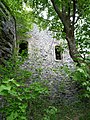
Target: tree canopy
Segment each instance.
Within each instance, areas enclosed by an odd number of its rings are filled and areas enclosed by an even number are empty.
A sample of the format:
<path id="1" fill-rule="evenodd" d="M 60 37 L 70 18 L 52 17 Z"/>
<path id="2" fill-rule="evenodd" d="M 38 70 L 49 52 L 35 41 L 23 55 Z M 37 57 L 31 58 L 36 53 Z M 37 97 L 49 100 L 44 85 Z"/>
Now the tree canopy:
<path id="1" fill-rule="evenodd" d="M 34 13 L 36 17 L 36 21 L 39 25 L 40 26 L 47 27 L 52 31 L 55 33 L 57 39 L 61 39 L 59 38 L 62 37 L 66 38 L 66 39 L 68 43 L 69 51 L 70 55 L 75 62 L 79 62 L 83 61 L 84 58 L 85 60 L 85 56 L 81 55 L 80 52 L 83 54 L 88 50 L 85 50 L 86 46 L 88 48 L 90 48 L 89 41 L 90 43 L 90 36 L 89 32 L 90 26 L 90 14 L 89 16 L 90 10 L 90 1 L 82 0 L 43 0 L 25 0 L 26 3 L 31 5 L 29 6 L 32 7 Z M 46 18 L 44 14 L 44 12 L 46 14 Z M 76 46 L 77 45 L 79 46 Z"/>

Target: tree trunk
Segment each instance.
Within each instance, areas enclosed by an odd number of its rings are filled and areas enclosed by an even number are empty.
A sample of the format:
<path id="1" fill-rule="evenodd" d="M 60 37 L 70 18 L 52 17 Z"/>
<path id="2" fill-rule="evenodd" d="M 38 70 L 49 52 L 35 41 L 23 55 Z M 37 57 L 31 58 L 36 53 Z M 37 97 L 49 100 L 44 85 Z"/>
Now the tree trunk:
<path id="1" fill-rule="evenodd" d="M 77 62 L 80 66 L 80 63 L 85 62 L 80 54 L 77 49 L 76 46 L 74 32 L 75 28 L 74 27 L 75 18 L 76 6 L 76 1 L 73 1 L 73 11 L 71 11 L 73 14 L 72 13 L 73 21 L 71 21 L 70 16 L 70 7 L 68 7 L 68 11 L 67 12 L 66 7 L 63 3 L 62 6 L 62 10 L 60 10 L 58 6 L 55 2 L 55 0 L 51 0 L 53 6 L 55 11 L 62 22 L 62 23 L 64 27 L 64 31 L 66 34 L 66 39 L 68 43 L 69 51 L 69 53 L 74 62 Z"/>
<path id="2" fill-rule="evenodd" d="M 80 55 L 76 47 L 76 44 L 74 36 L 74 30 L 72 26 L 70 27 L 72 28 L 66 29 L 66 39 L 68 43 L 69 51 L 69 53 L 74 62 L 76 62 L 80 64 L 83 60 L 82 56 Z"/>
<path id="3" fill-rule="evenodd" d="M 67 37 L 66 39 L 68 43 L 69 51 L 69 53 L 74 62 L 78 62 L 78 57 L 80 57 L 78 51 L 77 51 L 75 43 L 73 39 L 75 38 L 69 38 Z"/>

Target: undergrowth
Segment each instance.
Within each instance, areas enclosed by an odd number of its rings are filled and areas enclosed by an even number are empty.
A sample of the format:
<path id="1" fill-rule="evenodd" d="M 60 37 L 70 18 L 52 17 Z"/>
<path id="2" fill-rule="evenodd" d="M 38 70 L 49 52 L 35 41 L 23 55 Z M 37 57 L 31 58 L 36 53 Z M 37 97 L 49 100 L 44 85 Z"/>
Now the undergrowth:
<path id="1" fill-rule="evenodd" d="M 19 59 L 15 60 L 17 61 L 10 60 L 5 63 L 5 65 L 0 65 L 0 104 L 1 108 L 0 109 L 0 113 L 2 116 L 2 120 L 46 120 L 90 120 L 90 103 L 85 103 L 85 101 L 81 102 L 80 100 L 73 104 L 66 104 L 65 101 L 61 101 L 57 100 L 58 97 L 53 99 L 50 94 L 50 89 L 42 82 L 38 81 L 38 82 L 32 79 L 33 73 L 30 71 L 29 71 L 22 69 L 22 65 L 24 61 L 22 61 Z M 73 71 L 75 73 L 73 73 L 66 67 L 63 68 L 63 70 L 67 71 L 68 75 L 72 76 L 73 79 L 81 85 L 81 88 L 82 86 L 85 92 L 85 90 L 87 91 L 80 95 L 87 98 L 89 95 L 90 94 L 89 89 L 89 84 L 87 84 L 87 80 L 89 82 L 87 78 L 89 78 L 88 71 L 87 72 L 85 66 L 81 66 L 81 69 L 80 67 Z M 57 92 L 63 92 L 63 89 L 61 89 Z M 58 86 L 60 86 L 62 87 L 62 84 Z M 28 82 L 28 81 L 30 81 L 29 85 Z M 85 93 L 88 94 L 88 95 L 85 95 Z"/>

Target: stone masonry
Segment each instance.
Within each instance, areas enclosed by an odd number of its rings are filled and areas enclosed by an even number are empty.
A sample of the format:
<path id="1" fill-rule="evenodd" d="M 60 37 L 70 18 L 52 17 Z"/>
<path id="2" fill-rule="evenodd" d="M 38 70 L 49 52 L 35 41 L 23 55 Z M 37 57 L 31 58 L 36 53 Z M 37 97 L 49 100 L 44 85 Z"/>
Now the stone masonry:
<path id="1" fill-rule="evenodd" d="M 9 10 L 3 1 L 4 0 L 0 0 L 0 63 L 1 65 L 4 61 L 5 60 L 6 60 L 11 57 L 14 50 L 16 39 L 16 35 L 15 20 L 13 16 L 12 16 Z"/>
<path id="2" fill-rule="evenodd" d="M 27 40 L 28 42 L 28 60 L 24 63 L 22 67 L 25 69 L 32 71 L 33 75 L 32 81 L 33 80 L 38 81 L 42 81 L 47 83 L 47 84 L 51 90 L 52 91 L 51 96 L 54 98 L 58 97 L 59 99 L 64 97 L 66 100 L 67 101 L 69 99 L 73 101 L 73 96 L 75 92 L 73 81 L 70 79 L 69 78 L 65 71 L 61 68 L 65 67 L 66 64 L 67 66 L 68 64 L 69 68 L 73 69 L 73 62 L 69 54 L 68 49 L 65 49 L 62 53 L 62 59 L 60 60 L 56 60 L 55 53 L 55 46 L 60 44 L 65 45 L 62 42 L 62 40 L 60 41 L 57 40 L 52 38 L 51 32 L 46 31 L 48 30 L 41 31 L 40 32 L 38 28 L 35 24 L 33 30 L 29 33 L 32 37 Z M 31 82 L 30 80 L 29 82 Z M 63 97 L 61 97 L 62 95 Z"/>

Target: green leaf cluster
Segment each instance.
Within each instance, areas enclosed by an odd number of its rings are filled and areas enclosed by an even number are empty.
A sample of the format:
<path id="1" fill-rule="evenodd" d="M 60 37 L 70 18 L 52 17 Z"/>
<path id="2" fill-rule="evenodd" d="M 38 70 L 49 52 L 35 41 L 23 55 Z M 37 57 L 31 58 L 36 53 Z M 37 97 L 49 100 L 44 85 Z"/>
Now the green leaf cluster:
<path id="1" fill-rule="evenodd" d="M 33 16 L 33 12 L 26 9 L 27 8 L 29 7 L 25 5 L 25 9 L 24 6 L 25 3 L 21 0 L 4 0 L 4 1 L 6 5 L 10 10 L 10 11 L 14 17 L 16 21 L 16 29 L 17 35 L 19 38 L 20 39 L 24 39 L 22 38 L 26 37 L 26 32 L 27 32 L 32 29 L 32 22 L 34 18 Z"/>
<path id="2" fill-rule="evenodd" d="M 45 112 L 47 113 L 45 114 L 43 120 L 55 120 L 56 118 L 57 108 L 56 108 L 53 106 L 49 106 L 48 109 L 47 108 Z"/>
<path id="3" fill-rule="evenodd" d="M 6 119 L 9 120 L 17 120 L 15 119 L 23 120 L 27 120 L 27 112 L 28 104 L 32 101 L 36 99 L 42 94 L 44 94 L 44 95 L 48 93 L 48 92 L 47 88 L 45 88 L 39 83 L 34 83 L 29 86 L 27 86 L 24 84 L 22 84 L 22 85 L 17 82 L 15 81 L 17 80 L 11 79 L 4 79 L 1 85 L 0 86 L 0 95 L 4 98 L 4 102 L 6 102 L 6 105 L 5 103 L 2 109 L 2 113 L 4 112 L 6 116 Z"/>
<path id="4" fill-rule="evenodd" d="M 38 101 L 40 96 L 44 96 L 48 95 L 48 88 L 46 86 L 39 82 L 33 82 L 33 80 L 31 80 L 31 72 L 24 70 L 20 69 L 20 65 L 23 63 L 17 62 L 15 63 L 17 64 L 11 63 L 13 62 L 8 61 L 6 65 L 8 66 L 0 66 L 1 70 L 0 68 L 0 95 L 3 100 L 2 103 L 3 105 L 0 111 L 5 116 L 6 120 L 17 120 L 17 119 L 22 120 L 26 120 L 31 117 L 28 115 L 32 113 L 33 106 L 29 106 L 32 105 L 33 105 L 35 101 Z M 26 83 L 28 82 L 28 78 L 31 83 L 31 84 Z M 36 104 L 39 105 L 39 103 Z"/>
<path id="5" fill-rule="evenodd" d="M 80 67 L 76 67 L 76 70 L 73 72 L 72 76 L 73 78 L 79 86 L 80 92 L 80 97 L 83 98 L 90 98 L 90 72 L 88 67 L 86 66 L 88 65 L 83 64 L 82 63 Z"/>

